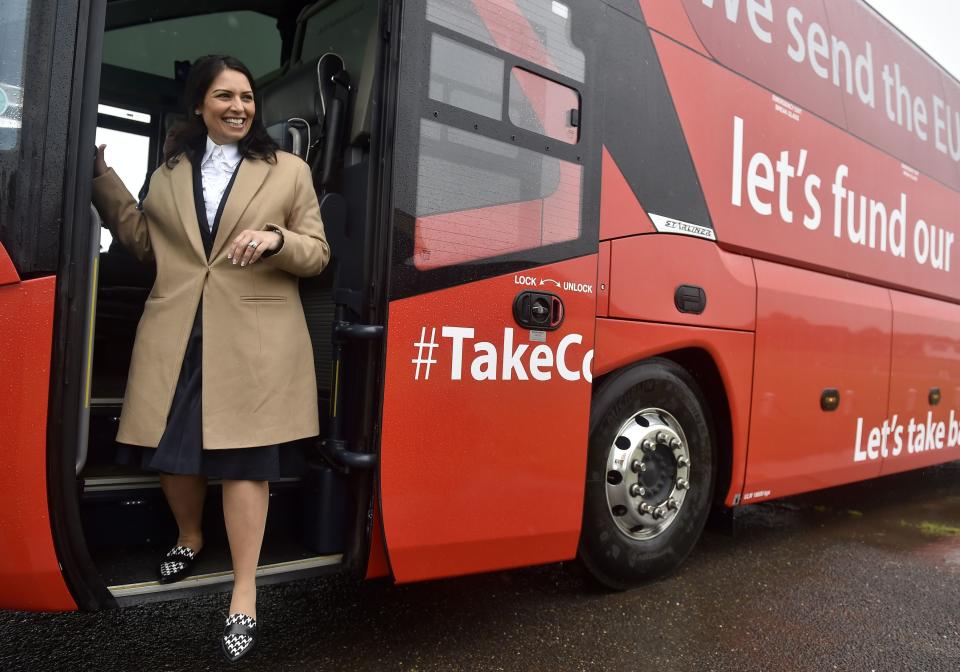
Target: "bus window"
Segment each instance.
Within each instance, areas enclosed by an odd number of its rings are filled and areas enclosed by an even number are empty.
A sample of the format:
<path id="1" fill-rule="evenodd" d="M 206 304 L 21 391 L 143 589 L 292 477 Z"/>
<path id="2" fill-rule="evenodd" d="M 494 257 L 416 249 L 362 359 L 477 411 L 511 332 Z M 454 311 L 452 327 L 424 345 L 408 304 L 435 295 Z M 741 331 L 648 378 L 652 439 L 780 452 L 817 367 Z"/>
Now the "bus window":
<path id="1" fill-rule="evenodd" d="M 516 126 L 571 144 L 577 143 L 578 138 L 578 124 L 580 108 L 579 97 L 575 90 L 520 68 L 514 68 L 511 73 L 509 100 L 509 120 Z"/>
<path id="2" fill-rule="evenodd" d="M 8 150 L 17 148 L 22 120 L 22 84 L 23 58 L 28 0 L 7 0 L 4 4 L 3 19 L 0 23 L 0 150 Z"/>
<path id="3" fill-rule="evenodd" d="M 140 194 L 150 167 L 150 128 L 151 118 L 149 114 L 106 105 L 99 105 L 100 123 L 96 130 L 96 145 L 106 144 L 110 164 L 130 193 L 134 195 Z M 112 237 L 109 230 L 105 228 L 101 230 L 100 250 L 105 253 L 110 247 Z"/>
<path id="4" fill-rule="evenodd" d="M 143 134 L 139 134 L 107 128 L 97 127 L 96 144 L 107 144 L 111 165 L 131 194 L 135 195 L 139 193 L 144 183 L 149 167 L 149 137 Z"/>
<path id="5" fill-rule="evenodd" d="M 187 60 L 192 61 L 201 56 L 212 53 L 230 54 L 244 62 L 256 78 L 280 67 L 281 39 L 276 27 L 276 18 L 251 11 L 236 11 L 171 19 L 109 30 L 104 37 L 103 63 L 166 77 L 174 77 L 174 62 Z"/>
<path id="6" fill-rule="evenodd" d="M 413 264 L 421 271 L 499 256 L 544 245 L 576 239 L 580 233 L 581 167 L 516 145 L 495 140 L 423 119 L 421 123 Z"/>
<path id="7" fill-rule="evenodd" d="M 371 26 L 375 25 L 378 9 L 376 2 L 343 2 L 326 5 L 320 12 L 311 14 L 306 21 L 299 61 L 310 61 L 319 58 L 329 52 L 335 53 L 343 59 L 345 68 L 354 78 L 359 74 L 364 64 L 364 52 L 371 30 Z"/>
<path id="8" fill-rule="evenodd" d="M 429 98 L 497 120 L 502 119 L 503 79 L 504 65 L 503 60 L 489 54 L 435 34 L 432 38 L 430 66 Z"/>
<path id="9" fill-rule="evenodd" d="M 493 0 L 427 0 L 427 20 L 485 44 L 492 46 L 580 82 L 584 82 L 585 60 L 583 51 L 573 44 L 570 27 L 571 13 L 568 5 L 554 0 L 517 0 L 512 3 L 504 3 Z"/>
<path id="10" fill-rule="evenodd" d="M 594 23 L 592 9 L 575 9 L 551 0 L 422 0 L 425 23 L 414 19 L 404 25 L 407 43 L 417 43 L 403 65 L 396 151 L 404 177 L 395 184 L 394 272 L 391 282 L 392 297 L 398 298 L 500 274 L 519 265 L 544 264 L 584 255 L 597 250 L 588 214 L 593 205 L 594 193 L 587 194 L 585 157 L 594 156 L 581 101 L 589 98 L 585 52 L 580 48 Z"/>

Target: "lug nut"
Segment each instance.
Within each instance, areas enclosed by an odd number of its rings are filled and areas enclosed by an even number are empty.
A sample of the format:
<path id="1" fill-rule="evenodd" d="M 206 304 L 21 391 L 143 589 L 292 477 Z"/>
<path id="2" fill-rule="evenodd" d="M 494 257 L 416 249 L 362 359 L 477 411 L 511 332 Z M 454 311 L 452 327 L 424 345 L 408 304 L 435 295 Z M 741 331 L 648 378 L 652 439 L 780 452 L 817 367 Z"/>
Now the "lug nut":
<path id="1" fill-rule="evenodd" d="M 638 508 L 639 513 L 644 514 L 649 514 L 653 512 L 653 507 L 646 503 L 642 503 Z"/>
<path id="2" fill-rule="evenodd" d="M 643 496 L 646 494 L 646 490 L 638 484 L 634 483 L 630 488 L 630 494 L 635 497 L 639 496 Z"/>
<path id="3" fill-rule="evenodd" d="M 656 437 L 656 442 L 659 443 L 666 443 L 666 435 L 661 431 L 662 432 L 657 432 Z"/>
<path id="4" fill-rule="evenodd" d="M 673 498 L 669 498 L 666 502 L 667 508 L 670 510 L 676 510 L 678 507 L 676 500 Z"/>
<path id="5" fill-rule="evenodd" d="M 678 438 L 675 437 L 670 440 L 669 444 L 672 449 L 676 450 L 680 448 L 681 444 Z"/>
<path id="6" fill-rule="evenodd" d="M 634 460 L 631 464 L 631 470 L 635 473 L 642 473 L 646 471 L 647 467 L 642 461 L 638 460 Z"/>
<path id="7" fill-rule="evenodd" d="M 653 512 L 653 517 L 656 519 L 660 519 L 664 517 L 665 513 L 663 507 L 657 506 Z"/>
<path id="8" fill-rule="evenodd" d="M 676 484 L 677 489 L 681 490 L 685 490 L 689 488 L 689 484 L 687 480 L 680 478 L 682 479 L 677 479 Z"/>
<path id="9" fill-rule="evenodd" d="M 655 445 L 649 440 L 644 440 L 641 445 L 644 452 L 649 452 L 655 450 Z"/>
<path id="10" fill-rule="evenodd" d="M 685 467 L 689 466 L 689 460 L 685 457 L 682 456 L 677 459 L 677 463 L 678 467 Z"/>

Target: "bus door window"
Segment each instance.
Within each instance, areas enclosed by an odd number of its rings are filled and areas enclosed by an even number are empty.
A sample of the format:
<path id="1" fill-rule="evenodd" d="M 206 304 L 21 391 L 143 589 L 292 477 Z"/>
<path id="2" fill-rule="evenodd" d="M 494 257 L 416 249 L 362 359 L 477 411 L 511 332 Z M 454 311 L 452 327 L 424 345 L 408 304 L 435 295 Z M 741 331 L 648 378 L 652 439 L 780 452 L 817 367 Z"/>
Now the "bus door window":
<path id="1" fill-rule="evenodd" d="M 7 0 L 4 4 L 4 16 L 0 26 L 0 150 L 14 149 L 18 146 L 22 119 L 23 91 L 23 56 L 25 43 L 28 0 Z"/>
<path id="2" fill-rule="evenodd" d="M 523 69 L 514 67 L 511 74 L 509 101 L 509 116 L 512 123 L 521 128 L 570 144 L 577 143 L 580 109 L 579 96 L 575 90 Z"/>
<path id="3" fill-rule="evenodd" d="M 572 42 L 572 11 L 563 3 L 540 0 L 517 0 L 508 6 L 489 0 L 426 0 L 427 53 L 419 59 L 423 69 L 419 81 L 428 80 L 427 95 L 417 106 L 421 116 L 414 127 L 412 115 L 400 123 L 408 126 L 412 147 L 400 146 L 400 154 L 414 154 L 417 171 L 414 192 L 399 191 L 400 210 L 413 216 L 397 218 L 399 252 L 404 260 L 393 286 L 402 293 L 428 291 L 466 273 L 478 279 L 518 260 L 546 263 L 588 252 L 594 246 L 583 226 L 584 166 L 580 135 L 581 93 L 585 78 L 585 54 Z"/>
<path id="4" fill-rule="evenodd" d="M 571 33 L 571 12 L 567 4 L 552 0 L 516 0 L 510 4 L 494 0 L 427 0 L 427 20 L 465 36 L 519 57 L 578 82 L 584 82 L 585 60 L 584 52 L 574 44 Z"/>
<path id="5" fill-rule="evenodd" d="M 434 33 L 431 45 L 429 98 L 496 120 L 502 120 L 503 85 L 504 61 L 478 49 L 460 43 Z"/>
<path id="6" fill-rule="evenodd" d="M 421 271 L 532 249 L 548 243 L 575 240 L 580 232 L 580 189 L 581 167 L 521 147 L 423 119 L 421 123 L 414 251 L 414 265 Z"/>

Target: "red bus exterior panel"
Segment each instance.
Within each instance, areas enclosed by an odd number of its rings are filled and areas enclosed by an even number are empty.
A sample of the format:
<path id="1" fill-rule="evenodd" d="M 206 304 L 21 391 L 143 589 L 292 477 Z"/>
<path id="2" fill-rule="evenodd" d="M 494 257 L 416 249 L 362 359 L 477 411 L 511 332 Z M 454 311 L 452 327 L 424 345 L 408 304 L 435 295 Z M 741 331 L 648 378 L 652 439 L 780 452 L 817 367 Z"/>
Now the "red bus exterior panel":
<path id="1" fill-rule="evenodd" d="M 717 366 L 723 383 L 730 408 L 730 417 L 732 434 L 731 483 L 724 500 L 728 506 L 735 506 L 741 493 L 746 468 L 754 344 L 754 334 L 749 332 L 611 319 L 597 319 L 595 375 L 599 376 L 647 358 L 682 349 L 691 348 L 701 349 L 709 354 Z"/>
<path id="2" fill-rule="evenodd" d="M 4 247 L 0 243 L 0 285 L 5 285 L 19 282 L 19 275 Z"/>
<path id="3" fill-rule="evenodd" d="M 954 189 L 960 188 L 955 124 L 960 100 L 960 84 L 863 2 L 852 0 L 792 0 L 788 3 L 714 2 L 687 0 L 667 3 L 643 0 L 642 4 L 652 27 L 713 58 L 728 69 L 779 94 L 789 101 L 823 118 Z M 667 5 L 669 9 L 652 6 Z"/>
<path id="4" fill-rule="evenodd" d="M 599 244 L 598 265 L 597 294 L 597 316 L 601 317 L 609 315 L 611 242 L 609 241 L 604 241 Z"/>
<path id="5" fill-rule="evenodd" d="M 689 19 L 687 14 L 680 2 L 664 2 L 660 0 L 639 0 L 645 20 L 649 27 L 660 32 L 667 34 L 699 52 L 706 57 L 710 55 L 702 43 Z"/>
<path id="6" fill-rule="evenodd" d="M 565 560 L 575 557 L 582 515 L 596 302 L 597 255 L 592 255 L 390 302 L 381 449 L 380 490 L 387 551 L 395 580 L 405 582 Z M 566 315 L 557 330 L 537 333 L 519 327 L 513 317 L 513 301 L 526 290 L 552 293 L 562 299 Z"/>
<path id="7" fill-rule="evenodd" d="M 758 286 L 756 352 L 750 437 L 750 456 L 744 502 L 789 495 L 879 476 L 881 460 L 855 460 L 859 430 L 860 447 L 864 449 L 863 427 L 882 426 L 887 412 L 891 338 L 891 310 L 888 290 L 788 266 L 755 261 Z M 831 411 L 821 408 L 821 398 L 829 388 L 839 391 L 839 407 Z"/>
<path id="8" fill-rule="evenodd" d="M 651 233 L 655 231 L 653 224 L 622 172 L 606 148 L 602 149 L 602 171 L 600 225 L 600 239 L 605 240 L 644 233 Z"/>
<path id="9" fill-rule="evenodd" d="M 955 216 L 960 209 L 960 194 L 862 140 L 661 35 L 653 36 L 703 189 L 718 241 L 725 249 L 954 301 L 960 300 L 960 284 L 952 280 L 960 270 L 960 227 Z"/>
<path id="10" fill-rule="evenodd" d="M 888 425 L 901 435 L 899 443 L 895 434 L 885 457 L 881 454 L 884 474 L 933 465 L 960 457 L 960 306 L 894 291 L 891 295 L 893 311 L 893 327 L 892 364 Z M 930 393 L 935 388 L 940 394 L 939 402 L 934 404 Z M 869 460 L 873 456 L 862 450 L 858 457 Z"/>
<path id="11" fill-rule="evenodd" d="M 612 242 L 609 316 L 616 318 L 664 322 L 749 331 L 755 328 L 756 286 L 751 258 L 722 251 L 714 242 L 693 237 L 664 234 L 655 234 L 619 239 Z M 706 295 L 706 306 L 702 313 L 680 312 L 675 302 L 676 289 L 683 284 L 702 288 Z"/>
<path id="12" fill-rule="evenodd" d="M 4 608 L 37 611 L 56 611 L 75 610 L 76 606 L 63 579 L 52 538 L 47 497 L 46 450 L 46 428 L 50 374 L 55 278 L 49 277 L 0 287 L 0 367 L 5 381 L 0 388 L 0 425 L 3 435 L 0 445 L 0 489 L 5 500 L 0 516 L 0 607 Z"/>
<path id="13" fill-rule="evenodd" d="M 372 535 L 365 578 L 369 580 L 390 575 L 390 571 L 386 553 L 380 508 L 379 497 L 375 495 L 373 505 Z"/>

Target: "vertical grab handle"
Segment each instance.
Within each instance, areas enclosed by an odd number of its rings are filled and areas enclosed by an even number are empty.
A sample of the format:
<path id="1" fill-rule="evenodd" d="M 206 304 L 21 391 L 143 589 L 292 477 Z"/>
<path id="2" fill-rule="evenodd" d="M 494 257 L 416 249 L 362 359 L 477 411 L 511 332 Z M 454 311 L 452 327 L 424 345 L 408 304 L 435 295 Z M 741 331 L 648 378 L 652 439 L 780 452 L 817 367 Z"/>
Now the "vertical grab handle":
<path id="1" fill-rule="evenodd" d="M 89 224 L 91 229 L 89 253 L 93 261 L 88 282 L 85 310 L 90 319 L 83 338 L 83 359 L 82 376 L 83 387 L 82 406 L 79 411 L 77 447 L 75 461 L 75 472 L 78 476 L 85 466 L 88 455 L 91 386 L 93 359 L 93 346 L 98 278 L 100 241 L 102 221 L 95 207 L 91 203 Z"/>

